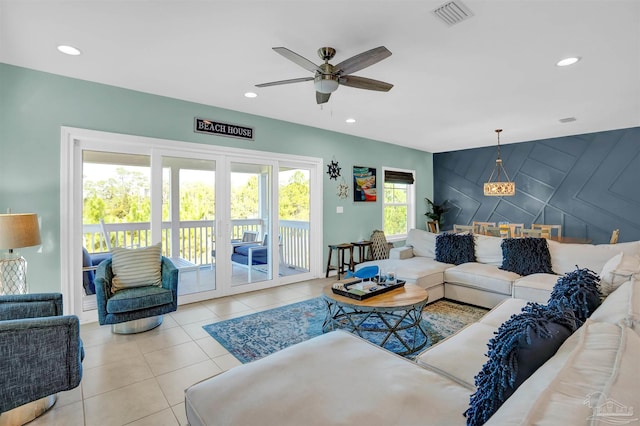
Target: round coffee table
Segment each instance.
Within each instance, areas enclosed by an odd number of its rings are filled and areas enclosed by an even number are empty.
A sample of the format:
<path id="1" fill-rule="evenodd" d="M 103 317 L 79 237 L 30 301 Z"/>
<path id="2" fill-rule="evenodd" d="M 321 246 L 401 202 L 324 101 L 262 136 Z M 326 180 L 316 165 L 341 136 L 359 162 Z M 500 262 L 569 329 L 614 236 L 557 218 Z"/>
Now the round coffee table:
<path id="1" fill-rule="evenodd" d="M 397 349 L 392 351 L 404 356 L 412 354 L 424 348 L 430 342 L 423 324 L 421 313 L 428 301 L 428 292 L 415 284 L 405 284 L 404 286 L 363 300 L 359 300 L 333 293 L 331 284 L 323 288 L 323 299 L 327 305 L 327 312 L 323 325 L 323 333 L 337 329 L 344 329 L 388 349 L 393 345 Z"/>

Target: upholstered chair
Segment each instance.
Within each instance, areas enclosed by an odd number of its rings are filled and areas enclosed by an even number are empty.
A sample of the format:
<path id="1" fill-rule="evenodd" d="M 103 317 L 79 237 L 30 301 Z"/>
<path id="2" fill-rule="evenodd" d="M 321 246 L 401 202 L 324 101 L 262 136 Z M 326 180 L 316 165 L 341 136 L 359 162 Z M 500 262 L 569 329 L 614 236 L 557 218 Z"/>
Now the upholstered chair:
<path id="1" fill-rule="evenodd" d="M 95 281 L 98 318 L 101 325 L 112 324 L 112 332 L 119 334 L 127 334 L 143 332 L 159 326 L 162 322 L 162 315 L 177 310 L 178 270 L 168 258 L 159 255 L 159 251 L 151 256 L 152 260 L 144 259 L 148 252 L 160 245 L 134 250 L 113 248 L 113 257 L 104 261 L 97 268 Z"/>
<path id="2" fill-rule="evenodd" d="M 72 389 L 78 386 L 82 377 L 82 361 L 84 353 L 80 336 L 78 317 L 71 315 L 63 316 L 62 295 L 58 293 L 42 294 L 0 295 L 0 424 L 21 425 L 28 422 L 43 413 L 56 402 L 56 393 Z"/>

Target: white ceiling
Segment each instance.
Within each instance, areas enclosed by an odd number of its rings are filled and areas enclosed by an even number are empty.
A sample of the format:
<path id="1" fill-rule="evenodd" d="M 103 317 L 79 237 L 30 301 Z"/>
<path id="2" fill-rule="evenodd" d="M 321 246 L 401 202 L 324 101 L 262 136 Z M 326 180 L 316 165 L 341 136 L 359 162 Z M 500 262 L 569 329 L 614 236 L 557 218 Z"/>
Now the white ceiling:
<path id="1" fill-rule="evenodd" d="M 638 126 L 640 122 L 640 0 L 593 0 L 463 0 L 475 16 L 450 28 L 430 13 L 446 1 L 292 0 L 288 1 L 100 0 L 0 0 L 0 62 L 326 129 L 432 152 L 440 152 L 495 144 L 495 128 L 503 128 L 502 144 Z M 313 75 L 270 49 L 282 45 L 318 64 L 317 48 L 328 45 L 338 50 L 333 64 L 382 44 L 393 53 L 391 57 L 354 74 L 395 84 L 388 94 L 341 86 L 325 106 L 316 106 L 313 82 L 258 88 L 254 84 Z M 69 43 L 84 52 L 76 57 L 60 54 L 55 46 Z M 554 66 L 560 58 L 577 55 L 584 59 L 567 69 Z M 575 116 L 576 121 L 562 125 L 558 120 Z M 251 100 L 242 95 L 249 90 L 259 94 Z M 354 125 L 344 123 L 349 116 L 358 120 Z"/>

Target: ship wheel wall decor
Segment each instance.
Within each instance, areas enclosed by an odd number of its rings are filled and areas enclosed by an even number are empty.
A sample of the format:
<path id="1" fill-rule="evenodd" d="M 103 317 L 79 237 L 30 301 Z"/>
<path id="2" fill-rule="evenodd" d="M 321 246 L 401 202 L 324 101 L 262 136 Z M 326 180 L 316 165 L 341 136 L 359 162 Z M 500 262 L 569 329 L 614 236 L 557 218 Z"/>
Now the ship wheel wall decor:
<path id="1" fill-rule="evenodd" d="M 327 165 L 328 169 L 327 174 L 329 174 L 330 178 L 330 179 L 334 179 L 337 180 L 337 177 L 341 176 L 340 171 L 341 169 L 338 162 L 333 160 Z"/>

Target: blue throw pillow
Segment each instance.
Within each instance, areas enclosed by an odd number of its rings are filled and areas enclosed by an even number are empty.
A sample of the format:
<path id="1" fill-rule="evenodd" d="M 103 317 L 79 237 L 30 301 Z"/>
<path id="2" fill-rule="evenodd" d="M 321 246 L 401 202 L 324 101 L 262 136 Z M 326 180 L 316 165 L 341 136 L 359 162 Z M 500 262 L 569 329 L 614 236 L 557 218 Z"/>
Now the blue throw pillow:
<path id="1" fill-rule="evenodd" d="M 600 277 L 591 270 L 578 268 L 574 271 L 566 274 L 558 279 L 551 293 L 548 304 L 555 304 L 564 306 L 572 310 L 580 321 L 584 322 L 601 303 Z"/>
<path id="2" fill-rule="evenodd" d="M 95 294 L 95 286 L 94 282 L 95 274 L 93 270 L 83 272 L 83 287 L 86 295 Z M 83 267 L 87 267 L 92 266 L 92 260 L 90 255 L 87 250 L 83 246 Z"/>
<path id="3" fill-rule="evenodd" d="M 464 413 L 467 419 L 467 425 L 482 425 L 488 420 L 525 380 L 550 358 L 579 325 L 572 311 L 558 306 L 550 306 L 529 302 L 522 310 L 520 314 L 514 315 L 500 326 L 494 337 L 488 343 L 488 360 L 475 378 L 476 392 L 471 395 L 469 409 Z"/>
<path id="4" fill-rule="evenodd" d="M 476 262 L 474 236 L 471 234 L 457 234 L 445 233 L 438 235 L 436 238 L 435 253 L 435 260 L 440 262 L 458 265 L 469 262 Z"/>
<path id="5" fill-rule="evenodd" d="M 523 276 L 538 273 L 546 273 L 553 274 L 550 254 L 546 239 L 542 238 L 507 238 L 503 240 L 501 244 L 503 256 L 503 262 L 500 269 L 516 273 Z"/>

